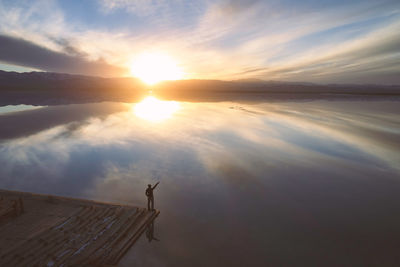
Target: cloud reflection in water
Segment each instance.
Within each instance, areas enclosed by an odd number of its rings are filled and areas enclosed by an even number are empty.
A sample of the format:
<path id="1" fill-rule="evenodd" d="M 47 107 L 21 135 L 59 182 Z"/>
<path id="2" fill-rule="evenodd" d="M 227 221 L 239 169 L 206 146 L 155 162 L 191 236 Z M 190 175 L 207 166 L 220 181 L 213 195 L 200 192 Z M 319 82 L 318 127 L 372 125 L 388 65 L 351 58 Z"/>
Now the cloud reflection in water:
<path id="1" fill-rule="evenodd" d="M 392 236 L 399 235 L 400 211 L 399 177 L 400 125 L 397 102 L 342 102 L 315 101 L 302 103 L 295 102 L 252 104 L 230 103 L 178 103 L 180 109 L 157 123 L 134 115 L 130 104 L 107 103 L 51 107 L 0 117 L 1 124 L 8 122 L 7 135 L 0 135 L 0 184 L 1 188 L 93 198 L 108 201 L 117 201 L 145 206 L 144 190 L 147 184 L 160 180 L 162 184 L 157 188 L 155 204 L 162 212 L 157 222 L 157 233 L 162 242 L 152 242 L 152 248 L 141 242 L 124 259 L 122 266 L 130 266 L 134 263 L 145 266 L 190 262 L 197 262 L 199 266 L 210 265 L 262 265 L 266 262 L 277 265 L 293 264 L 296 260 L 309 265 L 325 263 L 338 257 L 355 264 L 371 261 L 371 257 L 393 261 L 390 244 Z M 367 236 L 375 252 L 369 259 L 360 236 Z M 31 127 L 27 122 L 41 117 L 47 120 L 36 122 L 40 127 Z"/>

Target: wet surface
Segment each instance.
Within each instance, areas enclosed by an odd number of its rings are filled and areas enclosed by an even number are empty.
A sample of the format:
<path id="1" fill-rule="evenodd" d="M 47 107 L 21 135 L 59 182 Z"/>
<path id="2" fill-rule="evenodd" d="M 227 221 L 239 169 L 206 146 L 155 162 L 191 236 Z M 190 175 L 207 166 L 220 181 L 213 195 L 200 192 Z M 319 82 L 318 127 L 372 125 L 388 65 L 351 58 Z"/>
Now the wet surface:
<path id="1" fill-rule="evenodd" d="M 106 103 L 52 106 L 0 115 L 0 188 L 87 198 L 145 206 L 147 202 L 144 193 L 148 183 L 161 182 L 155 191 L 155 207 L 162 211 L 149 233 L 158 240 L 150 239 L 145 234 L 122 261 L 120 266 L 176 266 L 180 265 L 203 266 L 365 266 L 369 265 L 394 266 L 400 263 L 397 251 L 400 243 L 400 122 L 398 101 L 316 101 L 255 103 L 221 102 L 215 103 L 159 102 L 153 99 L 139 103 Z"/>

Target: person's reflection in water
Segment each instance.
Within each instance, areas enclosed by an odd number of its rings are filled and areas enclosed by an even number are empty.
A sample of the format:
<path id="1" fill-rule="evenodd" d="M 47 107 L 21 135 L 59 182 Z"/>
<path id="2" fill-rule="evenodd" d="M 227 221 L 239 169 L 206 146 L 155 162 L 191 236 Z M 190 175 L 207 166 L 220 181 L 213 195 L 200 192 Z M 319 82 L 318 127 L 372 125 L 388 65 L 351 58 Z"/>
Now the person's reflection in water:
<path id="1" fill-rule="evenodd" d="M 159 183 L 158 181 L 154 186 L 153 188 L 150 183 L 149 185 L 148 183 L 148 187 L 145 192 L 145 193 L 148 199 L 148 210 L 151 211 L 149 210 L 153 211 L 154 209 L 154 200 L 153 191 L 157 186 Z"/>
<path id="2" fill-rule="evenodd" d="M 147 227 L 146 232 L 146 236 L 149 242 L 153 241 L 151 240 L 160 241 L 160 240 L 155 237 L 154 236 L 154 228 L 155 218 Z"/>

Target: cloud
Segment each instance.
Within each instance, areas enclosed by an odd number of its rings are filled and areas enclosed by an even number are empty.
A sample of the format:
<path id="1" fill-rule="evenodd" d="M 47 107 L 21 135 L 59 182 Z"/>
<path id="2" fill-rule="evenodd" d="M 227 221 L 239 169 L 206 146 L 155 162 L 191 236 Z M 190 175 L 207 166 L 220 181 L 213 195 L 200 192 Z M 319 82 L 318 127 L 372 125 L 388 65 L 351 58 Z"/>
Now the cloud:
<path id="1" fill-rule="evenodd" d="M 360 70 L 371 67 L 368 62 L 361 56 L 352 60 L 351 52 L 357 52 L 357 47 L 347 48 L 350 52 L 345 52 L 342 47 L 359 40 L 360 49 L 369 44 L 363 41 L 365 35 L 372 35 L 379 41 L 374 43 L 371 52 L 375 54 L 374 49 L 383 43 L 387 36 L 391 36 L 391 31 L 386 31 L 384 35 L 380 34 L 379 30 L 390 28 L 398 16 L 394 2 L 377 3 L 373 1 L 368 3 L 337 4 L 324 7 L 308 3 L 304 6 L 299 6 L 295 3 L 291 3 L 291 8 L 284 8 L 288 1 L 281 4 L 276 1 L 252 1 L 251 5 L 244 5 L 242 1 L 222 1 L 211 5 L 200 19 L 196 28 L 187 33 L 189 46 L 196 47 L 196 53 L 189 56 L 196 67 L 195 75 L 211 78 L 222 79 L 254 78 L 269 79 L 329 82 L 343 82 L 338 75 L 333 75 L 339 70 L 326 67 L 332 62 L 323 62 L 333 54 L 350 56 L 347 61 L 344 57 L 342 65 L 346 65 L 350 62 L 359 64 L 354 69 Z M 381 57 L 382 63 L 386 62 L 395 56 L 396 52 L 390 52 L 387 58 Z M 361 77 L 353 77 L 352 82 L 365 82 Z M 376 83 L 387 82 L 386 77 L 381 79 L 375 79 Z M 310 70 L 319 71 L 315 76 Z"/>
<path id="2" fill-rule="evenodd" d="M 74 46 L 70 41 L 66 39 L 61 37 L 62 38 L 52 37 L 51 36 L 48 38 L 61 47 L 62 51 L 70 55 L 79 56 L 83 57 L 84 56 L 88 56 L 88 54 L 81 51 Z"/>
<path id="3" fill-rule="evenodd" d="M 367 82 L 369 83 L 379 81 L 379 83 L 391 84 L 400 83 L 400 65 L 399 61 L 400 45 L 400 37 L 396 34 L 400 29 L 400 23 L 395 23 L 381 30 L 375 31 L 367 35 L 357 39 L 343 42 L 339 45 L 335 43 L 319 47 L 313 48 L 298 54 L 294 57 L 283 64 L 250 70 L 260 77 L 280 77 L 284 79 L 301 80 L 305 77 L 310 81 L 328 81 L 339 80 L 342 82 Z"/>
<path id="4" fill-rule="evenodd" d="M 238 0 L 204 1 L 161 0 L 157 1 L 125 0 L 103 0 L 93 4 L 83 3 L 86 12 L 76 12 L 76 6 L 73 2 L 40 1 L 32 5 L 28 3 L 0 3 L 0 34 L 24 39 L 48 50 L 92 63 L 84 69 L 93 69 L 93 65 L 110 65 L 128 69 L 132 61 L 139 53 L 150 52 L 164 53 L 174 58 L 187 74 L 186 78 L 213 79 L 229 79 L 252 78 L 325 82 L 364 82 L 361 72 L 368 69 L 367 76 L 377 83 L 395 81 L 397 53 L 396 49 L 374 56 L 385 42 L 398 29 L 390 26 L 399 20 L 400 12 L 398 1 L 354 1 L 350 3 L 331 1 L 323 4 L 310 0 L 300 4 L 292 0 L 278 1 L 263 1 L 259 0 L 245 1 Z M 364 40 L 366 36 L 375 36 L 370 45 Z M 362 49 L 366 50 L 365 57 L 359 53 Z M 383 35 L 378 33 L 391 28 L 393 32 L 386 30 Z M 12 64 L 22 66 L 15 59 Z M 350 47 L 356 42 L 360 47 Z M 75 73 L 82 69 L 73 67 Z M 346 77 L 352 72 L 355 77 Z M 90 73 L 104 72 L 99 70 Z"/>
<path id="5" fill-rule="evenodd" d="M 166 7 L 167 3 L 165 0 L 148 1 L 144 0 L 102 0 L 101 3 L 103 11 L 108 12 L 112 12 L 121 9 L 125 9 L 130 12 L 140 16 L 145 16 L 153 14 L 163 7 Z"/>
<path id="6" fill-rule="evenodd" d="M 82 56 L 81 54 L 77 53 L 75 49 L 69 46 L 67 41 L 62 40 L 65 49 L 73 54 L 68 54 L 54 51 L 26 40 L 5 35 L 0 35 L 0 43 L 2 44 L 0 48 L 0 61 L 12 64 L 35 68 L 46 71 L 67 73 L 91 75 L 104 76 L 119 76 L 124 75 L 127 71 L 123 68 L 111 65 L 101 59 L 95 61 L 91 61 Z"/>

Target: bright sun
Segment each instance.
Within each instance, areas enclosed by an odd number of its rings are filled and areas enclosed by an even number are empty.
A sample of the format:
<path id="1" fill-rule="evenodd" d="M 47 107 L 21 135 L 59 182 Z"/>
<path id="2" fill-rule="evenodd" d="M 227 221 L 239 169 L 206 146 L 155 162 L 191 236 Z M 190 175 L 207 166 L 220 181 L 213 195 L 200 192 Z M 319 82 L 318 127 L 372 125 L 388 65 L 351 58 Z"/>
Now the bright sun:
<path id="1" fill-rule="evenodd" d="M 174 80 L 183 79 L 184 73 L 182 70 L 175 62 L 172 58 L 166 55 L 157 53 L 143 53 L 134 59 L 131 68 L 131 74 L 134 76 L 140 78 L 144 82 L 151 85 L 164 80 Z"/>

